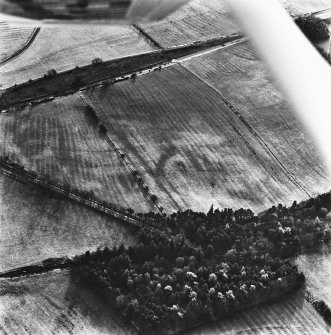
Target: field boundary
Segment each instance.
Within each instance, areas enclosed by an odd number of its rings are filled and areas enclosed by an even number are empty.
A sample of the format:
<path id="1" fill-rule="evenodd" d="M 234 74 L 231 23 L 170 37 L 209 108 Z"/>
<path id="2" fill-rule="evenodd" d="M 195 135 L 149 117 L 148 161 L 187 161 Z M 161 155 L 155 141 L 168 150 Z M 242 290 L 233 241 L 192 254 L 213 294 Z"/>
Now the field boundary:
<path id="1" fill-rule="evenodd" d="M 0 278 L 11 278 L 9 279 L 20 277 L 40 274 L 48 272 L 59 269 L 64 269 L 69 268 L 72 264 L 72 260 L 67 257 L 60 257 L 58 258 L 49 258 L 37 263 L 34 263 L 29 265 L 8 270 L 0 272 Z"/>
<path id="2" fill-rule="evenodd" d="M 160 205 L 159 197 L 151 193 L 149 188 L 139 175 L 138 171 L 132 167 L 130 163 L 126 158 L 126 156 L 117 146 L 114 140 L 109 136 L 109 131 L 105 125 L 100 121 L 97 115 L 98 121 L 98 126 L 104 129 L 104 133 L 107 141 L 109 145 L 110 145 L 117 155 L 119 160 L 128 167 L 136 181 L 139 188 L 143 193 L 143 196 L 148 195 L 152 203 L 156 206 L 160 213 L 164 212 L 163 211 L 164 207 Z M 105 115 L 106 113 L 104 109 L 93 95 L 93 92 L 91 92 L 90 97 L 95 103 L 102 110 Z M 88 105 L 83 96 L 80 93 L 79 95 L 87 108 Z"/>
<path id="3" fill-rule="evenodd" d="M 39 27 L 36 28 L 35 27 L 25 43 L 20 49 L 16 51 L 11 55 L 5 59 L 0 62 L 0 67 L 3 66 L 8 63 L 19 57 L 21 55 L 29 48 L 36 38 L 39 33 L 41 28 Z"/>
<path id="4" fill-rule="evenodd" d="M 155 47 L 160 50 L 166 50 L 157 42 L 145 31 L 139 26 L 137 24 L 133 24 L 132 27 L 142 36 L 151 46 Z"/>
<path id="5" fill-rule="evenodd" d="M 331 15 L 331 8 L 327 8 L 325 9 L 324 9 L 317 11 L 309 13 L 308 14 L 315 16 L 316 16 L 326 13 L 330 12 Z"/>
<path id="6" fill-rule="evenodd" d="M 28 105 L 38 103 L 74 93 L 81 90 L 92 88 L 101 84 L 106 85 L 112 84 L 116 81 L 125 80 L 135 76 L 145 70 L 152 69 L 156 69 L 162 65 L 169 63 L 176 59 L 198 52 L 202 50 L 233 41 L 242 38 L 244 35 L 235 33 L 206 41 L 195 42 L 190 44 L 164 50 L 158 50 L 144 54 L 120 58 L 104 62 L 100 61 L 85 66 L 79 67 L 58 73 L 54 71 L 39 78 L 6 88 L 1 92 L 0 99 L 0 111 L 9 111 L 13 109 L 18 109 Z"/>
<path id="7" fill-rule="evenodd" d="M 28 171 L 17 164 L 8 162 L 3 159 L 0 159 L 0 173 L 25 184 L 33 184 L 49 191 L 60 195 L 94 210 L 98 212 L 115 218 L 123 222 L 131 224 L 137 227 L 144 227 L 147 225 L 157 229 L 159 228 L 153 226 L 152 222 L 141 221 L 137 216 L 132 215 L 126 212 L 121 212 L 103 204 L 100 200 L 90 196 L 88 198 L 72 190 L 69 190 L 66 186 L 59 183 L 48 180 L 45 178 L 32 171 Z"/>
<path id="8" fill-rule="evenodd" d="M 306 288 L 305 294 L 305 298 L 307 302 L 309 302 L 319 315 L 323 318 L 325 322 L 329 325 L 331 324 L 331 316 L 330 307 L 321 299 L 319 299 L 314 295 L 307 289 Z"/>
<path id="9" fill-rule="evenodd" d="M 265 141 L 258 133 L 242 115 L 239 109 L 232 105 L 229 100 L 225 98 L 221 92 L 216 88 L 207 82 L 197 74 L 193 72 L 183 65 L 180 65 L 186 70 L 200 80 L 218 94 L 223 102 L 229 109 L 258 141 L 265 149 L 269 154 L 277 163 L 288 177 L 291 182 L 298 187 L 310 198 L 312 196 L 305 188 L 296 178 L 285 166 Z"/>

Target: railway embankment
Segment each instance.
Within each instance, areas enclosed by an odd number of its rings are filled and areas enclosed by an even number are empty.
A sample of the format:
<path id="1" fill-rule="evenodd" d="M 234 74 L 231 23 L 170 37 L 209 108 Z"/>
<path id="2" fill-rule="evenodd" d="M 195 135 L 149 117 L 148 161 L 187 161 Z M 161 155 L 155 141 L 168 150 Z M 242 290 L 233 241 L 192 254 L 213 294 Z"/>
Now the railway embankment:
<path id="1" fill-rule="evenodd" d="M 121 58 L 109 61 L 103 61 L 100 59 L 93 59 L 89 65 L 75 68 L 70 70 L 57 73 L 54 69 L 50 69 L 43 77 L 10 87 L 2 91 L 0 95 L 0 110 L 4 111 L 25 106 L 29 104 L 33 104 L 60 96 L 72 94 L 82 89 L 87 89 L 99 85 L 110 85 L 117 81 L 133 78 L 143 71 L 149 69 L 156 70 L 161 66 L 171 62 L 176 59 L 187 56 L 218 45 L 222 45 L 243 38 L 242 34 L 236 33 L 205 41 L 201 41 L 174 47 L 163 50 L 159 50 L 144 54 Z"/>

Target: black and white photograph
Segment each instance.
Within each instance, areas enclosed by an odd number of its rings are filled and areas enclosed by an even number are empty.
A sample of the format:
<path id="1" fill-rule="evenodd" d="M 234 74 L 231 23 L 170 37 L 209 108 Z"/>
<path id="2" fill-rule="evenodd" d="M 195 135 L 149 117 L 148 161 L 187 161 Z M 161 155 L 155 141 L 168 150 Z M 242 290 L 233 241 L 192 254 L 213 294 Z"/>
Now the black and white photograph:
<path id="1" fill-rule="evenodd" d="M 0 335 L 331 335 L 331 0 L 0 0 Z"/>

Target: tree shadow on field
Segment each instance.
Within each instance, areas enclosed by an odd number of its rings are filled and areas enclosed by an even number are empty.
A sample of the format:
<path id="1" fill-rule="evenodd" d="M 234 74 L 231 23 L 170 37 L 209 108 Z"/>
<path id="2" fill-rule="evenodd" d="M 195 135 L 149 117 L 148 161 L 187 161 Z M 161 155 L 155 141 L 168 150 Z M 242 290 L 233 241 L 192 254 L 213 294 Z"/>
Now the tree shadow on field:
<path id="1" fill-rule="evenodd" d="M 63 300 L 65 307 L 54 320 L 54 326 L 53 333 L 58 334 L 68 333 L 69 334 L 78 334 L 84 330 L 89 331 L 94 334 L 102 334 L 106 333 L 113 334 L 113 333 L 120 334 L 136 335 L 137 334 L 124 319 L 120 313 L 111 306 L 91 288 L 83 285 L 79 283 L 77 274 L 70 270 L 69 275 L 69 281 Z"/>
<path id="2" fill-rule="evenodd" d="M 292 330 L 291 325 L 296 329 L 296 333 L 301 330 L 304 322 L 302 318 L 302 310 L 304 307 L 305 301 L 304 292 L 300 291 L 278 301 L 270 302 L 266 302 L 242 311 L 237 312 L 229 316 L 207 324 L 198 327 L 193 330 L 188 330 L 178 333 L 178 335 L 203 335 L 226 334 L 240 335 L 253 334 L 288 334 Z"/>
<path id="3" fill-rule="evenodd" d="M 306 302 L 305 297 L 305 295 L 303 291 L 301 290 L 298 292 L 293 294 L 293 296 L 289 297 L 284 299 L 285 303 L 288 299 L 289 301 L 292 300 L 293 302 L 293 307 L 294 313 L 297 313 L 301 311 L 304 306 L 305 302 Z"/>

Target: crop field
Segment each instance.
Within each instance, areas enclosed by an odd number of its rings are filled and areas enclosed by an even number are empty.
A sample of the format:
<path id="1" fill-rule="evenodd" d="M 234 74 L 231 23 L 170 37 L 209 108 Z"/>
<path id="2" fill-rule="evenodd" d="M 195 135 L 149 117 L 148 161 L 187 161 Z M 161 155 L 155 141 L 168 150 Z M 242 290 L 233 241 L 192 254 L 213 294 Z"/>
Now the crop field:
<path id="1" fill-rule="evenodd" d="M 152 192 L 157 195 L 167 212 L 189 208 L 196 210 L 207 211 L 211 205 L 236 208 L 247 207 L 259 211 L 279 202 L 291 204 L 294 199 L 300 200 L 308 197 L 308 193 L 301 186 L 255 136 L 254 137 L 247 127 L 223 102 L 218 92 L 180 65 L 175 65 L 158 72 L 150 73 L 131 81 L 121 82 L 109 87 L 98 88 L 84 93 L 86 98 L 99 115 L 100 119 L 105 123 L 114 142 L 127 156 L 131 163 L 140 173 Z M 278 135 L 274 133 L 276 140 Z"/>
<path id="2" fill-rule="evenodd" d="M 327 9 L 331 8 L 331 1 L 329 0 L 282 0 L 283 3 L 297 9 L 299 12 L 304 13 L 309 13 Z"/>
<path id="3" fill-rule="evenodd" d="M 135 210 L 146 211 L 153 209 L 151 202 L 147 201 L 128 167 L 122 163 L 113 149 L 98 130 L 95 121 L 87 114 L 84 102 L 78 95 L 74 95 L 38 105 L 14 112 L 0 115 L 0 152 L 23 165 L 28 169 L 35 171 L 85 191 L 93 191 L 96 197 L 125 208 L 131 207 Z"/>
<path id="4" fill-rule="evenodd" d="M 103 61 L 150 52 L 154 50 L 152 46 L 137 32 L 133 28 L 126 26 L 69 26 L 65 28 L 42 27 L 37 37 L 30 47 L 21 56 L 6 64 L 0 68 L 0 84 L 3 88 L 41 77 L 50 70 L 54 69 L 59 72 L 71 69 L 76 67 L 91 64 L 92 59 L 99 58 L 105 60 Z"/>
<path id="5" fill-rule="evenodd" d="M 262 335 L 324 335 L 329 334 L 330 328 L 321 317 L 309 303 L 305 301 L 302 293 L 298 293 L 283 301 L 267 305 L 259 306 L 237 314 L 232 318 L 228 318 L 209 325 L 192 330 L 183 333 L 183 335 L 241 335 L 247 334 Z"/>
<path id="6" fill-rule="evenodd" d="M 3 22 L 0 22 L 0 64 L 21 48 L 22 48 L 29 38 L 33 32 L 33 28 L 29 27 L 13 27 Z"/>
<path id="7" fill-rule="evenodd" d="M 100 246 L 110 246 L 124 244 L 128 245 L 135 243 L 135 239 L 130 228 L 112 218 L 94 212 L 76 203 L 54 196 L 38 188 L 15 181 L 0 174 L 0 189 L 1 193 L 0 202 L 1 211 L 0 218 L 0 271 L 3 271 L 41 261 L 47 258 L 54 257 L 73 256 L 89 250 L 95 249 Z"/>
<path id="8" fill-rule="evenodd" d="M 99 298 L 98 296 L 77 284 L 68 271 L 54 271 L 50 273 L 13 280 L 0 280 L 0 334 L 18 334 L 49 335 L 47 334 L 96 335 L 110 334 L 117 335 L 131 335 L 136 334 L 129 326 L 125 324 L 122 318 Z"/>
<path id="9" fill-rule="evenodd" d="M 296 263 L 300 270 L 305 273 L 307 282 L 307 286 L 310 291 L 314 295 L 319 299 L 323 299 L 329 307 L 331 304 L 331 246 L 326 245 L 320 249 L 313 252 L 308 253 L 301 255 L 296 259 Z"/>
<path id="10" fill-rule="evenodd" d="M 238 32 L 239 29 L 232 19 L 229 11 L 226 7 L 223 0 L 213 1 L 193 0 L 176 11 L 163 20 L 154 22 L 145 23 L 139 25 L 149 36 L 163 47 L 168 48 L 184 44 L 216 38 Z"/>
<path id="11" fill-rule="evenodd" d="M 183 62 L 182 65 L 226 99 L 237 110 L 238 116 L 247 128 L 277 159 L 291 179 L 301 188 L 312 195 L 328 191 L 329 183 L 326 170 L 322 162 L 317 149 L 309 135 L 305 130 L 300 121 L 290 109 L 280 93 L 273 84 L 265 67 L 253 51 L 249 44 L 246 42 L 235 45 Z"/>
<path id="12" fill-rule="evenodd" d="M 45 274 L 12 280 L 0 280 L 0 332 L 11 334 L 27 334 L 31 333 L 36 335 L 59 334 L 113 334 L 117 335 L 128 334 L 137 334 L 125 322 L 96 295 L 78 285 L 68 271 L 55 271 Z M 283 301 L 259 307 L 237 314 L 232 318 L 225 319 L 199 328 L 184 332 L 185 335 L 237 335 L 242 334 L 269 335 L 273 334 L 282 335 L 322 335 L 329 334 L 329 328 L 309 303 L 304 300 L 303 294 L 299 293 Z"/>

